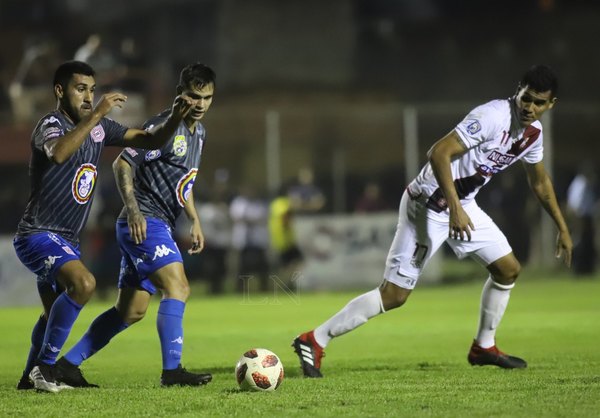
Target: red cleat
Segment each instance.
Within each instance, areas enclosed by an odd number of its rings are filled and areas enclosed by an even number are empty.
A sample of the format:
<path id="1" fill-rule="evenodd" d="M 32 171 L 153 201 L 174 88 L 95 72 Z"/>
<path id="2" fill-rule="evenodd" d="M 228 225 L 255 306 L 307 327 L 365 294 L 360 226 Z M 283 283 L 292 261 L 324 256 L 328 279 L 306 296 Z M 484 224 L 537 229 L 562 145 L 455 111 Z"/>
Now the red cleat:
<path id="1" fill-rule="evenodd" d="M 499 367 L 508 369 L 521 368 L 526 368 L 527 364 L 526 361 L 520 358 L 508 355 L 499 350 L 496 345 L 489 348 L 482 348 L 474 341 L 468 354 L 468 362 L 472 365 L 477 365 L 481 366 L 488 365 L 494 365 Z"/>

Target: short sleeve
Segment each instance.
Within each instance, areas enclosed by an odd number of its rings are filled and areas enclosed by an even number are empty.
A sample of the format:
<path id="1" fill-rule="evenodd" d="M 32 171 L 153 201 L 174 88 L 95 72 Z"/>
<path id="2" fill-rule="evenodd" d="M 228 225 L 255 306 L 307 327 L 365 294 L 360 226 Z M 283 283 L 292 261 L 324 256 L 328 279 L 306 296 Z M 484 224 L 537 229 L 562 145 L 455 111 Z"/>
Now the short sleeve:
<path id="1" fill-rule="evenodd" d="M 486 141 L 494 139 L 494 133 L 496 129 L 497 122 L 496 113 L 493 108 L 488 105 L 483 105 L 474 109 L 456 126 L 455 130 L 467 148 L 473 148 Z"/>
<path id="2" fill-rule="evenodd" d="M 125 134 L 129 128 L 128 128 L 113 120 L 108 118 L 103 118 L 100 124 L 93 128 L 90 134 L 94 140 L 104 140 L 104 146 L 118 145 L 122 145 Z M 101 135 L 104 138 L 100 138 Z"/>
<path id="3" fill-rule="evenodd" d="M 43 151 L 43 145 L 48 141 L 65 135 L 65 127 L 63 123 L 56 117 L 50 114 L 45 117 L 41 122 L 38 128 L 35 132 L 33 138 L 34 145 L 38 150 Z"/>

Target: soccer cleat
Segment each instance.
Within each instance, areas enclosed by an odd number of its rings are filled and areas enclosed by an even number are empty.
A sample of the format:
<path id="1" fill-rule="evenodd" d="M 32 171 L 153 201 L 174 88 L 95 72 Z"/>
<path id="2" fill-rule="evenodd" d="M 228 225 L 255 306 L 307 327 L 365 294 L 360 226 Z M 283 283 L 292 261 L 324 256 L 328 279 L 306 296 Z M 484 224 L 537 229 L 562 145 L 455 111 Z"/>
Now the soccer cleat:
<path id="1" fill-rule="evenodd" d="M 17 390 L 25 390 L 34 389 L 34 385 L 30 379 L 28 375 L 23 375 L 17 385 Z"/>
<path id="2" fill-rule="evenodd" d="M 85 388 L 97 388 L 100 386 L 88 382 L 84 377 L 82 372 L 79 367 L 71 363 L 62 356 L 57 362 L 55 368 L 55 376 L 57 381 L 61 384 L 65 384 L 72 387 Z"/>
<path id="3" fill-rule="evenodd" d="M 72 387 L 65 384 L 61 384 L 56 381 L 55 370 L 55 365 L 49 365 L 42 362 L 38 361 L 28 376 L 33 383 L 35 390 L 56 393 L 65 389 L 72 389 Z"/>
<path id="4" fill-rule="evenodd" d="M 526 361 L 520 358 L 508 355 L 499 350 L 495 345 L 489 348 L 482 348 L 474 341 L 468 354 L 468 362 L 472 365 L 477 365 L 481 366 L 488 365 L 494 365 L 499 367 L 508 369 L 521 368 L 526 368 L 527 364 Z"/>
<path id="5" fill-rule="evenodd" d="M 164 387 L 179 385 L 177 386 L 198 386 L 208 384 L 212 379 L 212 375 L 208 373 L 197 374 L 189 372 L 179 364 L 176 369 L 162 371 L 161 380 L 161 385 Z"/>
<path id="6" fill-rule="evenodd" d="M 299 358 L 302 371 L 305 377 L 316 378 L 321 378 L 323 376 L 320 370 L 322 356 L 323 358 L 325 354 L 323 349 L 315 340 L 313 331 L 304 333 L 295 338 L 291 344 Z"/>

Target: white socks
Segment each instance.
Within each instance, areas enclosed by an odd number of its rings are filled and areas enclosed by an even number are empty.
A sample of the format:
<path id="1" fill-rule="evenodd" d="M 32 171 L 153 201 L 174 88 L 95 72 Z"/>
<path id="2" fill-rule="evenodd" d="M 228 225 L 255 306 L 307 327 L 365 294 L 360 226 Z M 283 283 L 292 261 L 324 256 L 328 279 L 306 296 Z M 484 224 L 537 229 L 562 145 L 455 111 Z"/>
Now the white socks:
<path id="1" fill-rule="evenodd" d="M 510 285 L 504 285 L 494 282 L 490 276 L 484 285 L 481 297 L 480 316 L 476 340 L 477 344 L 483 348 L 489 348 L 495 345 L 495 338 L 496 330 L 503 316 L 510 297 L 510 290 L 514 287 L 514 283 Z"/>
<path id="2" fill-rule="evenodd" d="M 383 305 L 380 290 L 376 288 L 353 299 L 341 310 L 328 320 L 314 330 L 314 336 L 316 341 L 321 347 L 325 348 L 332 338 L 342 335 L 356 328 L 365 323 L 371 318 L 381 313 L 385 312 Z"/>

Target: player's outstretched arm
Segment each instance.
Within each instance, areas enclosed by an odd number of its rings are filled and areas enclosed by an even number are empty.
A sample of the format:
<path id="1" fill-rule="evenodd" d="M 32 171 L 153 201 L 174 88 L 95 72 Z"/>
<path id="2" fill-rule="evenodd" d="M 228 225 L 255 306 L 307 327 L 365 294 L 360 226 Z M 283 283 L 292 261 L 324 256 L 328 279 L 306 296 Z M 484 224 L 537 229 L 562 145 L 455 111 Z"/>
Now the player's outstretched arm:
<path id="1" fill-rule="evenodd" d="M 461 156 L 468 150 L 460 139 L 456 131 L 452 131 L 434 144 L 428 152 L 429 162 L 440 187 L 442 190 L 446 199 L 450 213 L 449 228 L 449 237 L 464 240 L 465 234 L 469 242 L 471 239 L 471 230 L 475 229 L 473 224 L 469 217 L 463 209 L 455 187 L 450 165 L 452 160 Z"/>
<path id="2" fill-rule="evenodd" d="M 571 262 L 573 245 L 569 230 L 559 206 L 556 198 L 554 188 L 551 180 L 546 171 L 542 162 L 534 164 L 530 164 L 523 162 L 527 174 L 529 185 L 544 209 L 552 218 L 558 229 L 558 233 L 556 245 L 556 257 L 563 257 L 566 265 L 570 266 Z"/>
<path id="3" fill-rule="evenodd" d="M 176 97 L 173 103 L 170 115 L 165 122 L 147 131 L 138 129 L 128 129 L 124 136 L 124 145 L 129 147 L 147 149 L 158 149 L 168 141 L 172 137 L 183 118 L 187 115 L 192 106 L 192 102 L 189 97 L 180 95 Z"/>
<path id="4" fill-rule="evenodd" d="M 47 141 L 44 145 L 44 150 L 48 158 L 56 164 L 61 164 L 68 160 L 79 148 L 91 131 L 100 121 L 105 116 L 115 107 L 121 108 L 128 98 L 120 93 L 108 93 L 103 95 L 98 103 L 92 112 L 81 119 L 74 129 L 63 136 Z"/>
<path id="5" fill-rule="evenodd" d="M 146 238 L 146 222 L 145 217 L 141 214 L 138 203 L 135 197 L 133 181 L 133 168 L 125 159 L 118 156 L 113 163 L 113 171 L 118 189 L 127 212 L 127 218 L 130 236 L 136 244 L 142 243 Z"/>

